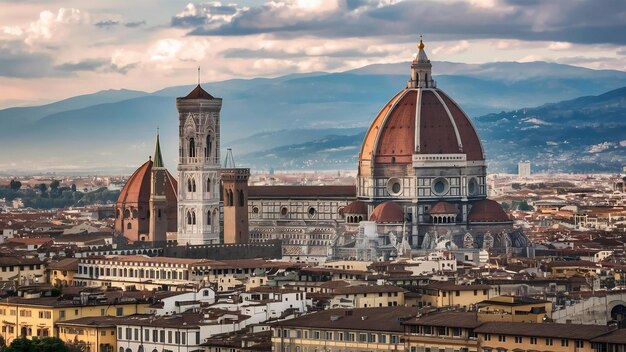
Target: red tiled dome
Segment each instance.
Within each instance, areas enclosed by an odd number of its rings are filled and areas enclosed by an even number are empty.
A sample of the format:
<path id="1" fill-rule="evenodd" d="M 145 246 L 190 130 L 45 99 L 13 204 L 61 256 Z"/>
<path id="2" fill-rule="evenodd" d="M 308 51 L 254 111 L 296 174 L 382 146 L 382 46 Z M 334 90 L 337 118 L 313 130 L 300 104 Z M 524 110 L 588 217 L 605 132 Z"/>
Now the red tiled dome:
<path id="1" fill-rule="evenodd" d="M 473 222 L 509 222 L 511 221 L 509 217 L 502 207 L 498 202 L 488 199 L 483 199 L 472 204 L 472 207 L 468 215 L 468 221 Z"/>
<path id="2" fill-rule="evenodd" d="M 369 218 L 371 222 L 374 221 L 380 223 L 400 223 L 404 221 L 404 213 L 401 207 L 396 203 L 391 201 L 387 201 L 376 206 Z"/>
<path id="3" fill-rule="evenodd" d="M 353 201 L 341 210 L 341 214 L 362 214 L 367 215 L 368 211 L 367 206 L 364 202 L 360 201 Z"/>
<path id="4" fill-rule="evenodd" d="M 441 201 L 437 203 L 427 212 L 432 215 L 441 214 L 457 214 L 458 212 L 457 208 L 452 204 L 444 201 Z"/>
<path id="5" fill-rule="evenodd" d="M 365 137 L 359 157 L 360 174 L 367 174 L 369 165 L 384 164 L 411 164 L 413 154 L 465 154 L 468 161 L 484 161 L 483 149 L 477 134 L 468 117 L 455 102 L 442 91 L 435 88 L 407 88 L 395 95 L 382 109 L 372 123 Z"/>
<path id="6" fill-rule="evenodd" d="M 117 203 L 120 206 L 125 203 L 133 203 L 148 202 L 149 200 L 151 187 L 150 183 L 151 179 L 151 171 L 153 162 L 149 160 L 139 167 L 130 177 L 121 191 Z"/>

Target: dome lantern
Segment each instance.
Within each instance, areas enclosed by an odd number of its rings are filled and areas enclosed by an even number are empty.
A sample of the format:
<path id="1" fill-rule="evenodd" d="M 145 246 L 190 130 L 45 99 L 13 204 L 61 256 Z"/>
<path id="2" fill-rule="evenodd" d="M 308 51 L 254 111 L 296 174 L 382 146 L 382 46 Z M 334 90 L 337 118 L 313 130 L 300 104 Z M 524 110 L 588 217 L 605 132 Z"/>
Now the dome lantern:
<path id="1" fill-rule="evenodd" d="M 418 52 L 411 65 L 411 80 L 407 84 L 407 88 L 436 88 L 436 82 L 432 78 L 432 66 L 428 58 L 424 49 L 425 46 L 422 39 L 422 37 L 420 34 L 420 41 L 418 45 Z"/>

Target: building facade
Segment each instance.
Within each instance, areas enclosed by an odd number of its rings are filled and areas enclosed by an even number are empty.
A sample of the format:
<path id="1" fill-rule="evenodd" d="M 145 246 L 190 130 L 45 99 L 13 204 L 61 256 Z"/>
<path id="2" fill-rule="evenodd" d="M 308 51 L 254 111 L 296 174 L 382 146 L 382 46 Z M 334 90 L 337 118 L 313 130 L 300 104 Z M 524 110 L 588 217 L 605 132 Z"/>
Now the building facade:
<path id="1" fill-rule="evenodd" d="M 178 222 L 177 241 L 179 245 L 198 245 L 219 243 L 221 231 L 220 220 L 220 182 L 219 178 L 220 162 L 220 113 L 223 99 L 213 97 L 199 85 L 185 97 L 176 98 L 176 104 L 179 115 L 179 151 L 178 174 Z"/>

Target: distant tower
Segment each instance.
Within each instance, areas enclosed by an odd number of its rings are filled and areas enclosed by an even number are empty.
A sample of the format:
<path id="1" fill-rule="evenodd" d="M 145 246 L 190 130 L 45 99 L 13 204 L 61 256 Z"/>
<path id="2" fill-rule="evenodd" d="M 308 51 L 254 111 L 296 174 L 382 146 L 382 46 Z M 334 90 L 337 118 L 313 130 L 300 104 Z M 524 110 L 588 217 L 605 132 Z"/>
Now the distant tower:
<path id="1" fill-rule="evenodd" d="M 223 99 L 213 97 L 198 85 L 188 95 L 177 99 L 176 103 L 179 114 L 179 152 L 178 175 L 178 227 L 177 240 L 179 245 L 190 244 L 194 245 L 219 243 L 220 228 L 219 217 L 219 195 L 220 145 L 220 113 Z"/>
<path id="2" fill-rule="evenodd" d="M 518 163 L 518 177 L 521 178 L 525 178 L 530 177 L 531 173 L 531 165 L 530 161 L 522 161 Z"/>
<path id="3" fill-rule="evenodd" d="M 248 207 L 248 181 L 250 174 L 250 168 L 236 168 L 232 154 L 232 150 L 228 148 L 224 166 L 221 171 L 221 177 L 223 189 L 224 231 L 224 243 L 231 244 L 240 244 L 249 242 Z"/>
<path id="4" fill-rule="evenodd" d="M 168 174 L 166 169 L 165 169 L 160 148 L 159 134 L 157 132 L 154 158 L 151 171 L 151 189 L 149 201 L 149 235 L 147 241 L 162 242 L 166 241 L 166 235 L 168 227 L 167 209 L 168 205 L 166 194 L 168 185 L 171 188 L 171 184 L 168 181 Z"/>

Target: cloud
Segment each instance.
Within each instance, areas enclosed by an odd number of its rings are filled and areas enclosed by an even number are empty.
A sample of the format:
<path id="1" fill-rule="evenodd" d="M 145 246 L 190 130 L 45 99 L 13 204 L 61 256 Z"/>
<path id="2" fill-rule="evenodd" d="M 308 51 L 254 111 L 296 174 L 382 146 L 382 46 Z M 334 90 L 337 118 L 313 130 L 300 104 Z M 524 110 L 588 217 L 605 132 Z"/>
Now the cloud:
<path id="1" fill-rule="evenodd" d="M 101 28 L 108 29 L 112 27 L 114 27 L 120 24 L 120 21 L 116 20 L 102 20 L 104 21 L 99 21 L 94 24 L 96 27 Z"/>
<path id="2" fill-rule="evenodd" d="M 122 74 L 126 74 L 128 71 L 137 66 L 137 62 L 114 62 L 113 58 L 109 59 L 87 59 L 75 62 L 70 62 L 55 66 L 54 68 L 59 71 L 72 73 L 84 71 L 89 72 L 97 71 L 102 72 L 113 72 Z"/>
<path id="3" fill-rule="evenodd" d="M 134 28 L 142 26 L 146 24 L 146 22 L 145 20 L 141 20 L 141 21 L 130 22 L 126 22 L 124 25 L 129 28 Z"/>
<path id="4" fill-rule="evenodd" d="M 375 0 L 341 1 L 337 0 L 317 1 L 292 0 L 280 2 L 271 1 L 262 5 L 248 8 L 216 3 L 209 5 L 188 4 L 186 8 L 171 19 L 171 26 L 190 28 L 189 35 L 226 36 L 238 36 L 265 33 L 284 36 L 295 35 L 309 35 L 321 37 L 360 37 L 365 33 L 370 36 L 410 35 L 415 36 L 421 31 L 426 30 L 441 39 L 455 39 L 486 38 L 577 43 L 597 43 L 626 44 L 626 36 L 621 35 L 626 31 L 626 2 L 619 0 L 608 0 L 600 7 L 595 0 L 558 0 L 547 2 L 530 1 L 522 2 L 510 0 L 468 1 L 421 1 L 418 7 L 413 1 L 379 1 Z M 562 50 L 563 44 L 553 44 L 553 50 Z"/>
<path id="5" fill-rule="evenodd" d="M 53 61 L 51 56 L 43 53 L 34 53 L 26 51 L 21 47 L 21 44 L 13 42 L 14 43 L 0 43 L 0 76 L 15 78 L 33 78 L 51 75 L 54 71 L 49 63 Z"/>

